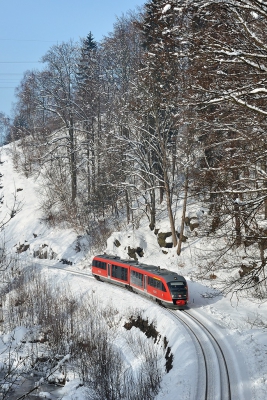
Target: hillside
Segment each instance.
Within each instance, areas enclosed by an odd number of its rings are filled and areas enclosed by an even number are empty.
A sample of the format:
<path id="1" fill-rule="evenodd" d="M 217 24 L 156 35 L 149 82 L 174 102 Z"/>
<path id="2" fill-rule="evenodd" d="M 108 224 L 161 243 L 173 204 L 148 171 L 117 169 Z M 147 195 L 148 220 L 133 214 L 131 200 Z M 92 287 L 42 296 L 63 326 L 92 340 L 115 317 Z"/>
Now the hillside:
<path id="1" fill-rule="evenodd" d="M 173 355 L 173 368 L 163 376 L 160 391 L 156 397 L 157 400 L 182 398 L 194 400 L 195 388 L 198 377 L 195 349 L 183 326 L 179 327 L 167 313 L 149 300 L 108 284 L 67 273 L 74 270 L 90 274 L 90 263 L 94 254 L 90 246 L 90 240 L 71 230 L 48 227 L 39 205 L 39 188 L 43 183 L 36 178 L 27 178 L 14 171 L 8 145 L 1 150 L 0 176 L 1 188 L 0 220 L 4 226 L 1 232 L 2 248 L 4 244 L 8 254 L 17 258 L 24 271 L 34 266 L 55 287 L 67 287 L 69 292 L 84 299 L 91 295 L 108 310 L 113 307 L 119 310 L 114 318 L 119 318 L 117 325 L 118 329 L 114 337 L 115 346 L 121 351 L 126 362 L 136 372 L 140 363 L 140 357 L 129 350 L 129 341 L 126 337 L 125 330 L 121 321 L 127 321 L 130 315 L 138 311 L 142 313 L 144 319 L 154 323 L 162 338 L 166 337 Z M 254 302 L 241 296 L 237 297 L 219 295 L 217 282 L 228 273 L 226 269 L 214 279 L 200 279 L 202 256 L 211 245 L 207 238 L 200 238 L 193 234 L 184 245 L 181 256 L 177 256 L 173 248 L 162 249 L 159 245 L 155 233 L 150 230 L 146 218 L 140 218 L 139 227 L 126 223 L 123 231 L 113 232 L 107 243 L 106 252 L 127 258 L 129 247 L 136 248 L 140 247 L 143 251 L 142 262 L 159 265 L 185 276 L 189 286 L 190 300 L 188 306 L 197 313 L 204 323 L 215 327 L 220 334 L 221 339 L 233 354 L 240 373 L 237 391 L 246 400 L 264 400 L 266 396 L 267 369 L 266 348 L 267 344 L 266 331 L 267 304 Z M 65 400 L 76 398 L 88 398 L 84 388 L 79 386 L 79 381 L 70 370 L 65 387 L 51 394 L 51 398 L 57 394 Z M 1 363 L 5 362 L 5 345 L 13 333 L 1 330 Z M 157 227 L 161 233 L 168 231 L 168 221 L 163 202 L 161 217 Z M 20 327 L 16 331 L 16 343 L 21 342 L 28 329 Z M 201 211 L 192 203 L 187 212 L 198 216 Z M 40 396 L 46 391 L 50 390 L 47 385 L 39 391 Z M 176 213 L 177 219 L 182 209 L 179 204 Z"/>

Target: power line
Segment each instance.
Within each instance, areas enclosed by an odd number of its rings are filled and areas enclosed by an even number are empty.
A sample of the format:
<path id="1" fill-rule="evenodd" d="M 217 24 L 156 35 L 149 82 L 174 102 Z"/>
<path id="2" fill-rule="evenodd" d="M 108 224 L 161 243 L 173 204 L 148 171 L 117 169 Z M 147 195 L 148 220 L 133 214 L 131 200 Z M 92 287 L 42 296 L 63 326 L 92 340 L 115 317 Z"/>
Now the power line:
<path id="1" fill-rule="evenodd" d="M 9 63 L 15 63 L 13 64 L 22 63 L 40 63 L 40 61 L 0 61 L 0 64 Z"/>
<path id="2" fill-rule="evenodd" d="M 59 40 L 55 41 L 42 40 L 32 39 L 4 39 L 0 38 L 0 41 L 15 41 L 30 42 L 42 42 L 53 43 L 57 43 L 58 41 Z"/>

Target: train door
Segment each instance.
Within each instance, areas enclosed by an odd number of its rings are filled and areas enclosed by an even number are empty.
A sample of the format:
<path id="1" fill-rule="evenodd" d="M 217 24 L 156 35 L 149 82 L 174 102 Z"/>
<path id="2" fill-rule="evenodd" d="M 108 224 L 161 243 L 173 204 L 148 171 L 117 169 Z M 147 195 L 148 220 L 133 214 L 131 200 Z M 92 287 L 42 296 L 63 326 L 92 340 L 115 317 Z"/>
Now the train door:
<path id="1" fill-rule="evenodd" d="M 147 291 L 147 277 L 148 276 L 144 275 L 144 291 Z"/>
<path id="2" fill-rule="evenodd" d="M 111 264 L 108 263 L 108 276 L 110 279 L 111 273 Z"/>

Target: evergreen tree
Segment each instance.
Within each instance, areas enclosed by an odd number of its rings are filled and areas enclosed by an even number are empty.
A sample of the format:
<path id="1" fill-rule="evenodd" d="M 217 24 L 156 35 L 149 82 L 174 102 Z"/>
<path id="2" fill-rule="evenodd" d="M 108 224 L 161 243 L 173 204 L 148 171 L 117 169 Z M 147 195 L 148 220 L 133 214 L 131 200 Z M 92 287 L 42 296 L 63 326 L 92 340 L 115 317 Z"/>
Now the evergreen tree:
<path id="1" fill-rule="evenodd" d="M 91 74 L 91 65 L 92 60 L 95 56 L 95 55 L 97 48 L 97 44 L 91 32 L 90 32 L 86 38 L 82 41 L 81 54 L 80 59 L 78 63 L 77 79 L 79 84 L 81 85 L 85 83 L 89 78 Z"/>

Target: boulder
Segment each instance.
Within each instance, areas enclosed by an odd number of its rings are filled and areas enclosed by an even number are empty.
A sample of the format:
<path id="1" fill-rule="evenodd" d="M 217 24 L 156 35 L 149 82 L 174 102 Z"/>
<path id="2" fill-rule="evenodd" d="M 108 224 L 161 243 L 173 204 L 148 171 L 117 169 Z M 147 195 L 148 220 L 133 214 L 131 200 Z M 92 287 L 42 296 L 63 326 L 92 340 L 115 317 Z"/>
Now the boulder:
<path id="1" fill-rule="evenodd" d="M 166 242 L 166 240 L 167 238 L 172 236 L 172 233 L 170 232 L 159 232 L 157 236 L 157 240 L 160 247 L 170 248 L 173 247 L 173 243 L 171 242 Z"/>
<path id="2" fill-rule="evenodd" d="M 193 231 L 194 229 L 199 227 L 199 222 L 198 218 L 194 217 L 192 218 L 191 218 L 189 222 L 190 230 Z"/>
<path id="3" fill-rule="evenodd" d="M 129 257 L 134 259 L 137 260 L 138 260 L 137 255 L 140 257 L 143 257 L 144 255 L 143 249 L 140 247 L 134 248 L 130 248 L 132 247 L 128 246 L 128 253 Z"/>
<path id="4" fill-rule="evenodd" d="M 114 244 L 116 247 L 120 247 L 121 245 L 121 244 L 118 239 L 115 239 Z"/>
<path id="5" fill-rule="evenodd" d="M 17 249 L 17 253 L 21 253 L 27 251 L 29 249 L 30 245 L 28 244 L 21 244 Z"/>

